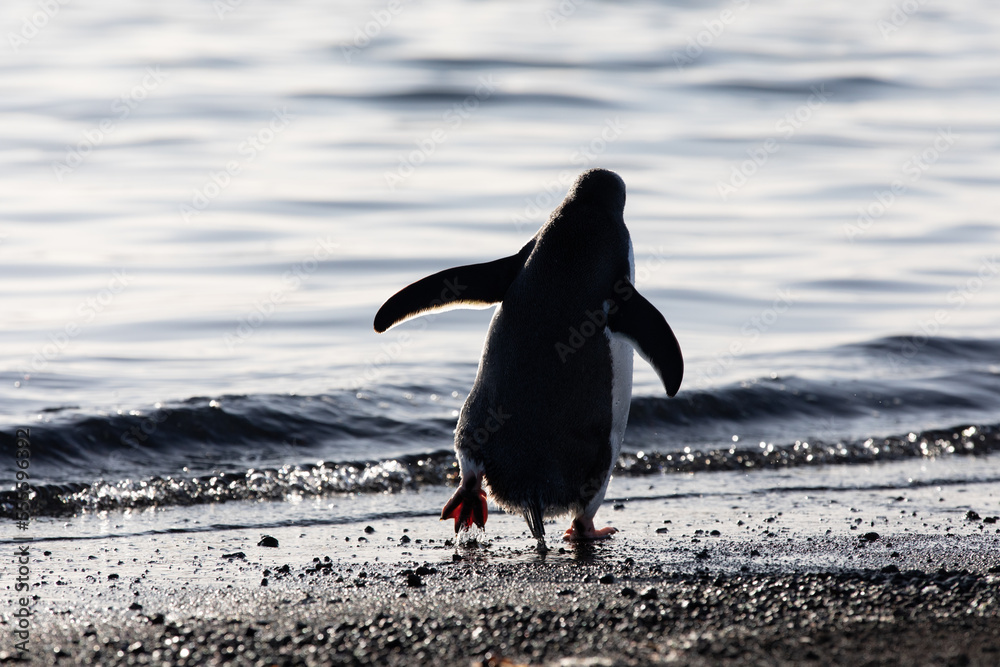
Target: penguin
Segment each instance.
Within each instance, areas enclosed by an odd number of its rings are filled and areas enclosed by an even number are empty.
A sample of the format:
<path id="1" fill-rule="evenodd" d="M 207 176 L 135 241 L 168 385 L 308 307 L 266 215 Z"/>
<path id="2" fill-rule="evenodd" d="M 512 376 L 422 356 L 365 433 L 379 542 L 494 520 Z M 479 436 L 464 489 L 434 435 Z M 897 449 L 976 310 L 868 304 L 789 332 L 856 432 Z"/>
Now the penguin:
<path id="1" fill-rule="evenodd" d="M 624 220 L 625 185 L 619 174 L 601 168 L 584 171 L 538 232 L 515 254 L 497 260 L 447 269 L 412 283 L 389 298 L 374 316 L 374 331 L 381 333 L 409 318 L 442 308 L 495 306 L 473 386 L 459 415 L 454 443 L 461 475 L 459 488 L 442 509 L 441 520 L 454 519 L 456 533 L 473 525 L 484 528 L 487 518 L 487 493 L 505 512 L 523 515 L 540 551 L 546 551 L 544 518 L 569 514 L 573 518 L 563 536 L 566 541 L 601 540 L 618 531 L 612 527 L 595 528 L 594 517 L 602 503 L 621 448 L 630 407 L 634 350 L 655 369 L 669 397 L 677 394 L 683 377 L 683 359 L 678 341 L 664 317 L 634 286 L 634 252 Z"/>

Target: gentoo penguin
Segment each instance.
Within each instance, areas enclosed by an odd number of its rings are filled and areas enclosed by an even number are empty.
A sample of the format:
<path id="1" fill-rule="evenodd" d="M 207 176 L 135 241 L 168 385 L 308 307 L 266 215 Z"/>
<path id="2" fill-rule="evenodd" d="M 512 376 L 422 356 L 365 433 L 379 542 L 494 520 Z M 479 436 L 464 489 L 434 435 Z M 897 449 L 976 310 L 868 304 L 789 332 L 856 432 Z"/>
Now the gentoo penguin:
<path id="1" fill-rule="evenodd" d="M 443 508 L 441 519 L 454 518 L 456 533 L 475 524 L 482 528 L 487 520 L 486 488 L 499 507 L 524 516 L 540 550 L 545 550 L 543 518 L 570 513 L 573 519 L 563 538 L 569 540 L 604 539 L 617 531 L 614 527 L 595 528 L 594 517 L 603 500 L 622 443 L 630 405 L 634 349 L 655 368 L 669 396 L 674 396 L 682 383 L 683 361 L 679 344 L 663 316 L 634 288 L 634 255 L 623 217 L 626 195 L 624 182 L 615 172 L 592 168 L 579 176 L 566 197 L 533 238 L 514 255 L 489 262 L 447 269 L 408 285 L 386 301 L 375 316 L 374 329 L 380 333 L 409 318 L 440 308 L 498 304 L 489 328 L 474 384 L 462 409 L 454 437 L 461 476 L 460 487 Z"/>

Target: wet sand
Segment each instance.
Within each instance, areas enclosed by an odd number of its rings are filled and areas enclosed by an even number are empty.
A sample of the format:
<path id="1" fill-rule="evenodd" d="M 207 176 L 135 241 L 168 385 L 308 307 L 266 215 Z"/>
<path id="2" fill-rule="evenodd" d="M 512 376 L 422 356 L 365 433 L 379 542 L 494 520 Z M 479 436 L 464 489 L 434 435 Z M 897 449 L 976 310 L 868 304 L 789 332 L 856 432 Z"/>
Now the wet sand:
<path id="1" fill-rule="evenodd" d="M 449 526 L 425 516 L 329 526 L 288 526 L 269 530 L 278 547 L 258 546 L 261 530 L 216 528 L 188 533 L 154 533 L 87 540 L 49 540 L 33 543 L 34 610 L 28 656 L 32 664 L 342 664 L 483 664 L 584 665 L 707 664 L 1000 665 L 1000 524 L 996 485 L 979 486 L 975 492 L 983 513 L 943 499 L 931 513 L 915 498 L 884 498 L 885 506 L 905 506 L 890 518 L 881 507 L 866 512 L 819 497 L 793 511 L 762 513 L 754 510 L 771 505 L 767 496 L 709 512 L 695 512 L 696 501 L 669 503 L 646 501 L 613 503 L 598 515 L 623 529 L 608 542 L 573 548 L 549 539 L 553 549 L 543 557 L 536 553 L 520 519 L 494 513 L 482 542 L 456 546 L 446 541 Z M 9 625 L 4 625 L 0 661 L 14 658 Z M 3 585 L 13 598 L 11 565 L 3 564 Z M 103 521 L 126 520 L 111 513 Z"/>

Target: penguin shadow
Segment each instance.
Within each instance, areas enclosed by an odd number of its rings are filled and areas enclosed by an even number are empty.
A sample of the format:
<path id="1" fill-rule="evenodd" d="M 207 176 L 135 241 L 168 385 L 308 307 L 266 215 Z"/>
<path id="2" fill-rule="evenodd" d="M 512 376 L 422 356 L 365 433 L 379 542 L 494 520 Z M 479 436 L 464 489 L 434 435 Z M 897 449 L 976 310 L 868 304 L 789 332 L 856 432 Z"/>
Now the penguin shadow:
<path id="1" fill-rule="evenodd" d="M 578 563 L 588 564 L 601 560 L 606 550 L 603 545 L 588 541 L 568 542 L 556 548 L 536 549 L 531 560 L 542 564 L 546 563 L 547 559 L 562 560 L 567 558 Z"/>
<path id="2" fill-rule="evenodd" d="M 545 548 L 496 544 L 483 530 L 464 530 L 452 540 L 447 540 L 443 547 L 451 552 L 451 560 L 482 563 L 512 559 L 542 564 L 549 562 L 571 562 L 583 564 L 598 563 L 618 553 L 609 541 L 564 541 L 560 538 L 547 544 Z M 522 534 L 526 541 L 533 539 L 530 535 Z"/>
<path id="3" fill-rule="evenodd" d="M 593 542 L 577 542 L 571 544 L 570 551 L 572 555 L 572 559 L 577 562 L 584 563 L 592 563 L 600 559 L 604 550 L 603 545 L 599 546 Z"/>
<path id="4" fill-rule="evenodd" d="M 610 540 L 592 540 L 564 541 L 559 537 L 541 545 L 518 552 L 522 559 L 535 563 L 544 564 L 549 561 L 560 562 L 568 561 L 581 564 L 589 564 L 603 561 L 608 557 L 614 557 L 618 552 Z"/>

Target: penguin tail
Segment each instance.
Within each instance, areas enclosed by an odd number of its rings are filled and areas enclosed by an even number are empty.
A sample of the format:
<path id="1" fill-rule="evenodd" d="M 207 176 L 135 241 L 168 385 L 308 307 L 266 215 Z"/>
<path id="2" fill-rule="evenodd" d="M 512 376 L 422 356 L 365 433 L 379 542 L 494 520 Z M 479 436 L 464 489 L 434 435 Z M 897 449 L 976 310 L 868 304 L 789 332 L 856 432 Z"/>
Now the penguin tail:
<path id="1" fill-rule="evenodd" d="M 524 515 L 532 535 L 535 539 L 540 541 L 540 543 L 544 543 L 544 536 L 543 513 L 541 507 L 536 503 L 532 503 L 525 508 Z"/>

